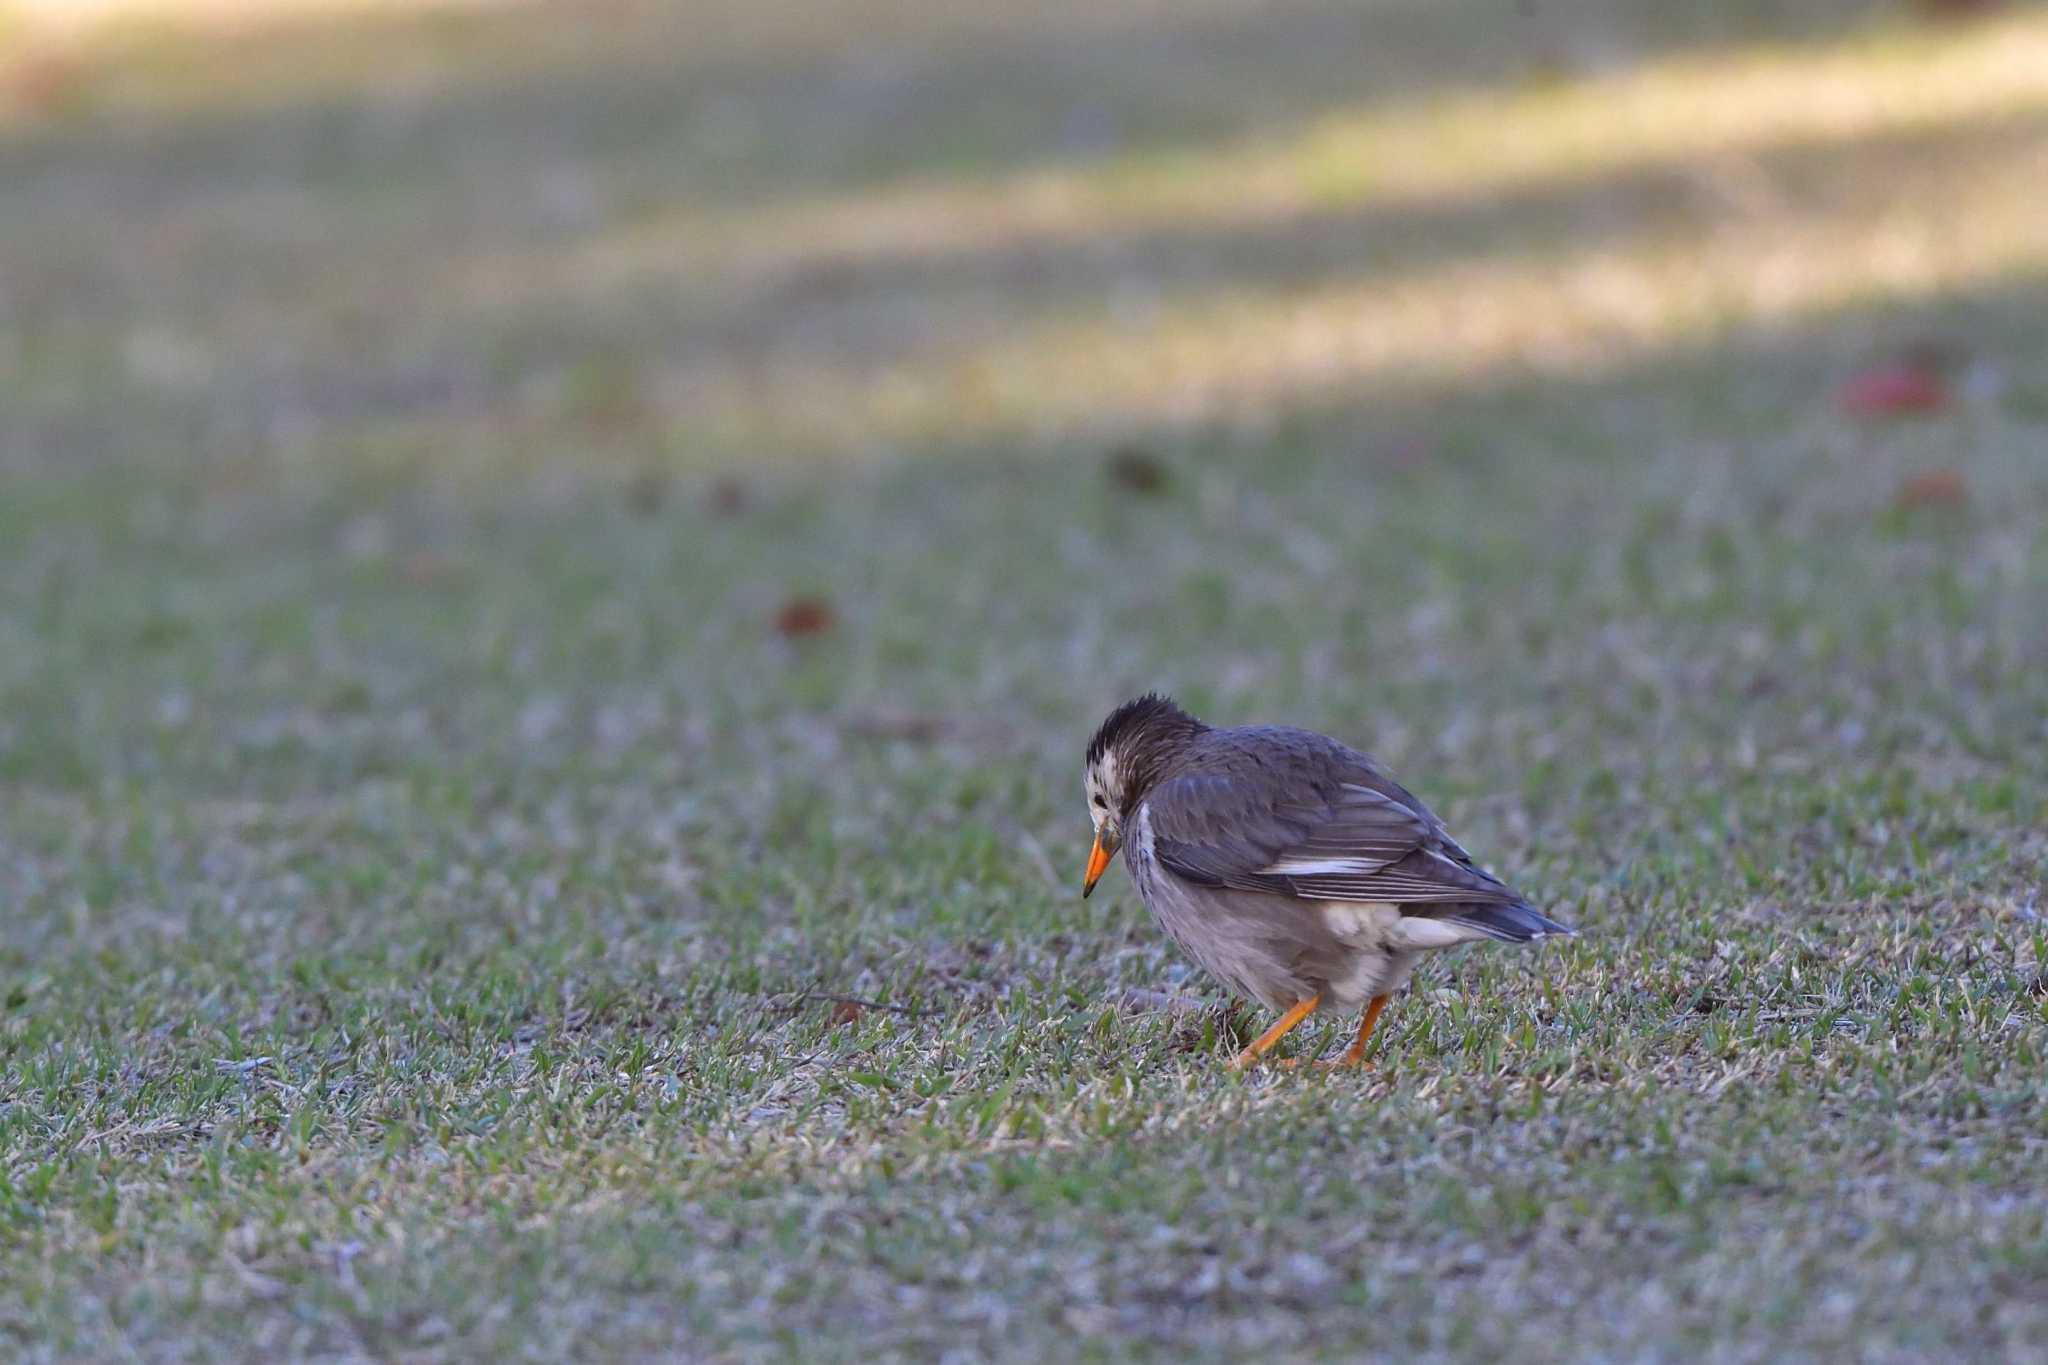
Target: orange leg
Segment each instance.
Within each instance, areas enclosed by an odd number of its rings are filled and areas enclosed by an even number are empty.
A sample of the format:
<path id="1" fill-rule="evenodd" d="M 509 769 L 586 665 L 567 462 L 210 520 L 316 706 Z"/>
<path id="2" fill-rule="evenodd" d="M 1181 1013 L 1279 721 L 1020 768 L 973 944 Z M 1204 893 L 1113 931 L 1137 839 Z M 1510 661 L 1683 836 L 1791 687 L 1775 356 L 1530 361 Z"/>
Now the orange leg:
<path id="1" fill-rule="evenodd" d="M 1363 1059 L 1368 1041 L 1382 1012 L 1390 997 L 1384 994 L 1372 999 L 1362 1019 L 1355 1041 L 1340 1058 L 1330 1064 L 1335 1066 L 1364 1067 L 1371 1065 Z"/>
<path id="2" fill-rule="evenodd" d="M 1263 1034 L 1235 1058 L 1229 1065 L 1231 1070 L 1241 1070 L 1255 1062 L 1317 1008 L 1320 1002 L 1320 993 L 1298 1002 L 1285 1013 Z"/>
<path id="3" fill-rule="evenodd" d="M 1340 1057 L 1315 1061 L 1309 1064 L 1325 1068 L 1351 1068 L 1370 1069 L 1371 1063 L 1364 1060 L 1364 1052 L 1375 1025 L 1390 996 L 1380 995 L 1371 1001 L 1361 1023 L 1356 1040 Z M 1291 1058 L 1275 1062 L 1277 1066 L 1290 1069 L 1302 1064 Z"/>

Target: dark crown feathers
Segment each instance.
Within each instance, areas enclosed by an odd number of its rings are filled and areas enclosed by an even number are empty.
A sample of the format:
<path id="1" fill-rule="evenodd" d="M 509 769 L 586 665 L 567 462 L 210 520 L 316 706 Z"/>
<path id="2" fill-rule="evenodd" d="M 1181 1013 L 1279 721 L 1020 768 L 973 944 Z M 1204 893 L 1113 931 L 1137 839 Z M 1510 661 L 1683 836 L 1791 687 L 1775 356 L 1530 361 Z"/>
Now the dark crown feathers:
<path id="1" fill-rule="evenodd" d="M 1116 707 L 1101 724 L 1088 745 L 1086 763 L 1093 765 L 1112 749 L 1121 749 L 1130 738 L 1152 730 L 1177 731 L 1202 728 L 1200 724 L 1169 697 L 1153 692 L 1149 692 Z"/>

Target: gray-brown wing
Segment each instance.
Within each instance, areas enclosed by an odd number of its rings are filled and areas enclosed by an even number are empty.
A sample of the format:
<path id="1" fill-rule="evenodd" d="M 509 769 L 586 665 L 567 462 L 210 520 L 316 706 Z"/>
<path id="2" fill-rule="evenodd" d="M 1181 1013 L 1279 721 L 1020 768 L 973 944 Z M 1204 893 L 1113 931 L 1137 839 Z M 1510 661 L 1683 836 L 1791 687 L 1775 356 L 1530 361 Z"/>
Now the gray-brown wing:
<path id="1" fill-rule="evenodd" d="M 1394 784 L 1362 769 L 1348 777 L 1285 790 L 1268 781 L 1213 772 L 1189 774 L 1164 782 L 1144 800 L 1156 857 L 1166 869 L 1197 884 L 1323 900 L 1466 904 L 1517 901 L 1515 893 L 1472 863 L 1420 802 Z"/>

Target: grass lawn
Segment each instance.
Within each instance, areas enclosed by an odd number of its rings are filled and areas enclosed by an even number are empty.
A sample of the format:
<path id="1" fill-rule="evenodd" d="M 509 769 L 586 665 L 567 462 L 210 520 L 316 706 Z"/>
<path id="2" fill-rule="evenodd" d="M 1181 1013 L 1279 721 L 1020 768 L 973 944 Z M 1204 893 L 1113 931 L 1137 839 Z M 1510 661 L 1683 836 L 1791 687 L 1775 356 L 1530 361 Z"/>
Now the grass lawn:
<path id="1" fill-rule="evenodd" d="M 62 28 L 32 3 L 0 33 L 0 1357 L 53 1360 L 1164 1358 L 2048 1360 L 2048 10 L 2021 6 L 1945 23 L 1853 3 L 1693 6 L 1429 0 L 996 4 L 473 6 L 294 2 L 272 23 L 208 2 Z M 1117 869 L 1084 905 L 1081 746 L 1114 701 L 1158 686 L 1215 722 L 1294 721 L 1374 750 L 1483 858 L 1582 936 L 1439 956 L 1386 1015 L 1370 1074 L 1225 1073 L 1229 1051 L 1265 1024 L 1178 961 Z M 1897 362 L 1940 383 L 1927 411 L 1857 412 L 1855 377 Z M 1332 1045 L 1355 1021 L 1328 1020 L 1289 1046 Z"/>

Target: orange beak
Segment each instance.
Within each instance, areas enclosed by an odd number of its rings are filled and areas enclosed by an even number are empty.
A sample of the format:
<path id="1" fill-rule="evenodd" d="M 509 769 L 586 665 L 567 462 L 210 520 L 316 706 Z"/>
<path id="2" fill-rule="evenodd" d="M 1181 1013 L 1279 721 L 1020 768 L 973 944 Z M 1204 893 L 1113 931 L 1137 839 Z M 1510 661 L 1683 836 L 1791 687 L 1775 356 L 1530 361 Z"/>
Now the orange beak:
<path id="1" fill-rule="evenodd" d="M 1082 898 L 1086 899 L 1112 860 L 1113 852 L 1105 849 L 1098 834 L 1093 843 L 1084 879 Z"/>

